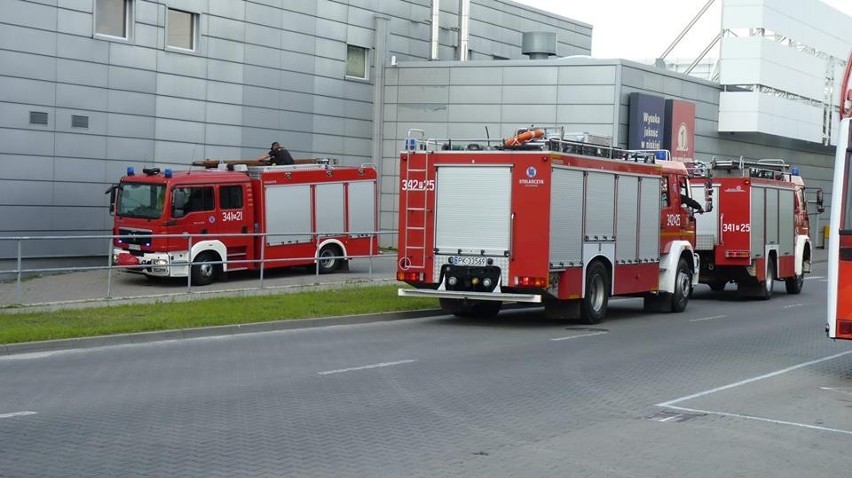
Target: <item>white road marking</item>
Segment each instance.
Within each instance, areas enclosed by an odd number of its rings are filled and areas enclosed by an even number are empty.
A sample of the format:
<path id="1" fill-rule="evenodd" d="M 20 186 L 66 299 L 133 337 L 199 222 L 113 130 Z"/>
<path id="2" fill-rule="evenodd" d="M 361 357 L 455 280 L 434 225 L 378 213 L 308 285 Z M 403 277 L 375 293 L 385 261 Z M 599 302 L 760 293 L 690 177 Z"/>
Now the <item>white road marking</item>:
<path id="1" fill-rule="evenodd" d="M 403 361 L 388 362 L 355 367 L 335 370 L 325 371 L 318 372 L 319 375 L 327 375 L 346 372 L 362 370 L 377 368 L 387 367 L 397 365 L 415 362 L 418 360 L 401 360 Z"/>
<path id="2" fill-rule="evenodd" d="M 794 422 L 764 418 L 755 416 L 723 412 L 711 411 L 672 406 L 668 406 L 668 408 L 687 412 L 708 414 L 752 420 L 775 424 L 791 426 L 822 431 L 826 431 L 848 435 L 852 435 L 852 431 L 812 425 Z"/>
<path id="3" fill-rule="evenodd" d="M 823 276 L 808 276 L 810 277 L 805 277 L 804 280 L 810 280 L 825 279 L 825 277 Z"/>
<path id="4" fill-rule="evenodd" d="M 820 387 L 821 390 L 831 391 L 841 393 L 847 395 L 852 395 L 852 387 Z"/>
<path id="5" fill-rule="evenodd" d="M 716 316 L 713 316 L 701 318 L 693 319 L 688 320 L 691 322 L 697 322 L 713 320 L 718 319 L 725 318 L 729 317 L 726 315 L 720 315 Z"/>
<path id="6" fill-rule="evenodd" d="M 800 303 L 798 304 L 794 304 L 786 305 L 782 308 L 786 309 L 789 309 L 799 307 L 803 307 L 807 304 Z"/>
<path id="7" fill-rule="evenodd" d="M 16 412 L 12 413 L 0 414 L 0 419 L 15 417 L 20 416 L 25 416 L 37 414 L 37 412 L 29 411 L 23 411 L 21 412 Z"/>
<path id="8" fill-rule="evenodd" d="M 773 372 L 762 375 L 679 398 L 658 404 L 654 406 L 689 412 L 709 414 L 747 419 L 783 425 L 793 426 L 810 429 L 852 435 L 852 431 L 818 426 L 741 414 L 706 410 L 694 409 L 677 406 L 675 404 L 730 389 L 787 373 L 802 368 L 828 361 L 847 355 L 852 354 L 852 351 L 847 351 L 830 356 L 806 362 Z"/>
<path id="9" fill-rule="evenodd" d="M 562 337 L 554 338 L 549 339 L 549 340 L 554 341 L 561 341 L 574 339 L 578 338 L 595 336 L 600 335 L 606 334 L 609 332 L 603 331 L 599 332 L 597 332 L 586 334 L 571 336 Z"/>

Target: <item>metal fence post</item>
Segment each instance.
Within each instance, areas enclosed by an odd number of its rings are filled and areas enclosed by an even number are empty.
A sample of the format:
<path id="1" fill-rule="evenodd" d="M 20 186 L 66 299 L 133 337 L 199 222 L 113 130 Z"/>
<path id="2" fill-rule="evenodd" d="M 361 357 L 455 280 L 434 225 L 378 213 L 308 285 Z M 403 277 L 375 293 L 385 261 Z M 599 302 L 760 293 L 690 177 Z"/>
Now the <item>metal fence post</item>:
<path id="1" fill-rule="evenodd" d="M 17 275 L 16 282 L 16 303 L 21 305 L 22 301 L 22 242 L 21 238 L 16 238 L 17 246 L 17 269 L 16 273 Z"/>
<path id="2" fill-rule="evenodd" d="M 192 235 L 190 234 L 187 239 L 188 241 L 187 254 L 186 258 L 187 266 L 187 293 L 191 293 L 192 271 L 191 246 L 192 248 Z"/>
<path id="3" fill-rule="evenodd" d="M 108 246 L 107 262 L 108 260 L 107 268 L 108 272 L 107 283 L 107 293 L 106 295 L 107 299 L 111 299 L 111 282 L 113 266 L 112 261 L 113 239 L 111 237 L 108 243 L 109 247 Z"/>
<path id="4" fill-rule="evenodd" d="M 260 288 L 262 289 L 264 286 L 265 259 L 265 251 L 266 233 L 262 233 L 259 237 L 261 241 L 260 252 Z"/>

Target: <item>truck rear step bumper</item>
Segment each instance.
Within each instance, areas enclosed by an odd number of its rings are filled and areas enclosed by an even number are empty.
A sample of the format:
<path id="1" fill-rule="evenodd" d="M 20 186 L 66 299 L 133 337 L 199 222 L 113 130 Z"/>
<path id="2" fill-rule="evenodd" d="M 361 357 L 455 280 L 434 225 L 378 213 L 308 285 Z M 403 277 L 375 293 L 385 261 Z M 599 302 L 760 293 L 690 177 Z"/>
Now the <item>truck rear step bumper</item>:
<path id="1" fill-rule="evenodd" d="M 538 294 L 493 293 L 483 292 L 452 291 L 427 289 L 398 289 L 398 296 L 403 297 L 422 297 L 439 298 L 480 300 L 509 302 L 538 303 L 542 303 L 542 296 Z"/>

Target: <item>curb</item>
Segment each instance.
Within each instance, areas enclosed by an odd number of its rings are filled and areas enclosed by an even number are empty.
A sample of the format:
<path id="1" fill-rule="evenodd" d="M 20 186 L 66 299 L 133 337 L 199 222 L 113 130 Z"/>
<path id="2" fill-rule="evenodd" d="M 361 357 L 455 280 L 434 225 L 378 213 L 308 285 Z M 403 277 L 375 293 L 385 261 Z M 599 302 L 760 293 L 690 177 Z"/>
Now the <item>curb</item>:
<path id="1" fill-rule="evenodd" d="M 0 345 L 0 356 L 85 349 L 109 346 L 135 344 L 208 337 L 216 337 L 265 332 L 346 325 L 351 325 L 412 319 L 428 317 L 443 314 L 438 308 L 422 310 L 321 318 L 286 320 L 244 324 L 136 333 L 30 342 Z"/>

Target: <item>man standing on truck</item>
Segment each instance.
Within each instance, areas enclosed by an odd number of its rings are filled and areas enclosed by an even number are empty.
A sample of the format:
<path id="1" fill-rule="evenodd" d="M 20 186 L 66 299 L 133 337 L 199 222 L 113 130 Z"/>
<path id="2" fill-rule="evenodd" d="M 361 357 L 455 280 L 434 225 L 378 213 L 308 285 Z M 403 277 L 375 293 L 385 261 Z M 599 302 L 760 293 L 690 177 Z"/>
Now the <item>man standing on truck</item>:
<path id="1" fill-rule="evenodd" d="M 277 165 L 294 165 L 294 160 L 288 150 L 282 146 L 277 142 L 273 142 L 270 151 L 258 159 L 264 161 L 268 161 L 272 164 Z"/>

